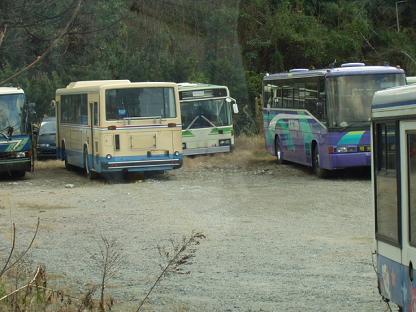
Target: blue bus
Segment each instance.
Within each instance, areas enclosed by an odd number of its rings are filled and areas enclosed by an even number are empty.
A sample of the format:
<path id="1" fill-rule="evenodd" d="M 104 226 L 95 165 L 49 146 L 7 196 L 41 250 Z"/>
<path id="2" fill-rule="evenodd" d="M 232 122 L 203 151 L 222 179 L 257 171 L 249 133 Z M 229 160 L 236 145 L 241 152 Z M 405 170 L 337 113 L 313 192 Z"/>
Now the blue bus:
<path id="1" fill-rule="evenodd" d="M 27 171 L 31 171 L 33 162 L 32 143 L 32 138 L 31 129 L 25 104 L 25 95 L 23 90 L 19 88 L 5 87 L 1 87 L 0 90 L 0 173 L 7 173 L 13 177 L 23 177 Z"/>
<path id="2" fill-rule="evenodd" d="M 406 83 L 404 70 L 389 66 L 367 66 L 362 63 L 348 63 L 336 68 L 314 70 L 302 69 L 295 69 L 285 73 L 266 75 L 263 80 L 263 103 L 264 131 L 267 150 L 277 157 L 278 162 L 290 161 L 312 167 L 317 176 L 325 177 L 330 170 L 342 169 L 353 167 L 369 167 L 371 162 L 370 118 L 371 104 L 374 93 L 379 90 L 402 85 Z"/>

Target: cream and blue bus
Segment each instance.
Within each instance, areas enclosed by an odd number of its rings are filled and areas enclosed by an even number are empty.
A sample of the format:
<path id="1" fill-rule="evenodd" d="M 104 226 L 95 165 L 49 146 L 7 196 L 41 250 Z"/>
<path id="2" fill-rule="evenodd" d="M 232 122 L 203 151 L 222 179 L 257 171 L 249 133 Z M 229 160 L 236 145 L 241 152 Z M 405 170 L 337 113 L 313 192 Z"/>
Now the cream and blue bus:
<path id="1" fill-rule="evenodd" d="M 76 167 L 83 168 L 87 176 L 92 177 L 96 174 L 102 174 L 120 172 L 164 171 L 181 167 L 182 163 L 181 119 L 178 89 L 176 83 L 156 82 L 131 82 L 127 80 L 105 80 L 101 81 L 82 81 L 70 83 L 66 88 L 58 89 L 56 93 L 57 125 L 57 157 L 64 161 L 67 168 Z"/>
<path id="2" fill-rule="evenodd" d="M 372 171 L 375 217 L 375 229 L 378 285 L 379 291 L 385 301 L 394 303 L 399 306 L 399 311 L 416 311 L 416 274 L 415 270 L 416 260 L 416 85 L 410 85 L 376 92 L 373 100 L 372 111 L 373 162 Z"/>
<path id="3" fill-rule="evenodd" d="M 230 152 L 234 144 L 233 113 L 238 113 L 238 109 L 235 98 L 230 97 L 228 88 L 224 86 L 196 83 L 179 83 L 179 93 L 181 104 L 182 121 L 183 125 L 182 138 L 182 144 L 184 155 L 191 155 L 208 154 Z"/>

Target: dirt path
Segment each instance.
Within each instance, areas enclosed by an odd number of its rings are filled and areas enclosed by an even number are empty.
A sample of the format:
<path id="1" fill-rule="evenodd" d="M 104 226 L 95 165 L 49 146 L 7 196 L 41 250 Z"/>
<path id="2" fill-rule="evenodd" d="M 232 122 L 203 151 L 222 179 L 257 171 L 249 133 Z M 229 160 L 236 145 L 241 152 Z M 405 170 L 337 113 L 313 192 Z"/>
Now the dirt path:
<path id="1" fill-rule="evenodd" d="M 207 238 L 200 246 L 190 269 L 192 274 L 183 276 L 173 276 L 163 281 L 151 298 L 151 309 L 158 311 L 377 311 L 386 309 L 377 294 L 375 274 L 371 265 L 371 252 L 373 248 L 373 212 L 370 200 L 370 182 L 367 177 L 351 176 L 328 180 L 318 180 L 301 167 L 290 165 L 277 166 L 267 157 L 243 166 L 227 161 L 207 157 L 188 160 L 183 169 L 149 179 L 125 182 L 89 181 L 78 173 L 65 171 L 61 163 L 49 162 L 21 181 L 0 180 L 0 253 L 7 244 L 11 219 L 18 225 L 18 242 L 24 246 L 31 234 L 37 217 L 41 217 L 41 229 L 31 256 L 32 262 L 45 264 L 49 273 L 62 278 L 50 281 L 59 286 L 72 285 L 75 292 L 82 290 L 89 282 L 98 282 L 99 270 L 93 259 L 101 235 L 117 240 L 123 259 L 118 275 L 110 284 L 108 289 L 119 303 L 118 309 L 123 311 L 134 306 L 143 295 L 159 272 L 160 258 L 156 246 L 168 244 L 170 238 L 179 239 L 195 230 L 205 233 Z M 65 188 L 68 183 L 74 184 L 74 188 Z"/>

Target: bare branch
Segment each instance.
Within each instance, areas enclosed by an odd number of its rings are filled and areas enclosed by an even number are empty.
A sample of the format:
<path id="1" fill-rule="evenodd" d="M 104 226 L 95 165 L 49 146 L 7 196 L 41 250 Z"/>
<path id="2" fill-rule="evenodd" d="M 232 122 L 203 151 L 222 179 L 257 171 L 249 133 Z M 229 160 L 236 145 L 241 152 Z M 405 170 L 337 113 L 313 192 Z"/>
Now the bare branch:
<path id="1" fill-rule="evenodd" d="M 5 25 L 2 25 L 2 29 L 0 29 L 0 47 L 1 47 L 5 37 L 7 30 L 8 25 L 7 24 L 3 24 Z"/>
<path id="2" fill-rule="evenodd" d="M 0 80 L 0 85 L 2 85 L 17 77 L 27 71 L 33 67 L 45 58 L 46 55 L 51 52 L 53 48 L 57 45 L 59 41 L 68 31 L 70 26 L 73 22 L 78 14 L 80 10 L 81 6 L 83 0 L 78 0 L 78 1 L 74 10 L 71 17 L 66 25 L 58 35 L 52 42 L 46 50 L 31 63 L 15 73 L 11 76 L 1 81 Z"/>
<path id="3" fill-rule="evenodd" d="M 168 260 L 168 262 L 145 296 L 142 300 L 137 309 L 136 312 L 139 312 L 142 308 L 150 295 L 154 289 L 161 280 L 167 273 L 187 274 L 190 272 L 182 272 L 181 267 L 187 264 L 192 264 L 188 261 L 194 257 L 195 249 L 191 246 L 200 244 L 200 240 L 206 238 L 205 234 L 199 233 L 193 233 L 188 240 L 185 236 L 182 241 L 182 245 L 176 245 L 172 239 L 170 241 L 173 251 L 174 251 L 173 256 L 169 260 L 169 253 L 158 246 L 158 251 L 163 252 Z M 184 252 L 188 249 L 188 253 Z"/>
<path id="4" fill-rule="evenodd" d="M 40 218 L 38 217 L 37 223 L 36 227 L 35 232 L 30 243 L 24 252 L 21 254 L 19 256 L 9 267 L 7 267 L 3 273 L 8 271 L 9 270 L 14 266 L 21 261 L 31 248 L 35 240 L 38 233 L 40 222 Z M 0 275 L 1 277 L 1 273 Z"/>
<path id="5" fill-rule="evenodd" d="M 2 301 L 15 294 L 26 288 L 31 286 L 31 285 L 35 283 L 38 277 L 41 273 L 43 269 L 39 266 L 37 269 L 35 274 L 31 281 L 29 282 L 25 285 L 4 296 L 0 298 L 0 301 Z"/>
<path id="6" fill-rule="evenodd" d="M 0 272 L 0 277 L 8 270 L 8 266 L 13 254 L 15 246 L 16 232 L 15 224 L 13 222 L 12 228 L 13 226 L 12 241 L 12 245 L 11 249 L 9 253 L 8 259 L 7 259 L 3 268 Z"/>

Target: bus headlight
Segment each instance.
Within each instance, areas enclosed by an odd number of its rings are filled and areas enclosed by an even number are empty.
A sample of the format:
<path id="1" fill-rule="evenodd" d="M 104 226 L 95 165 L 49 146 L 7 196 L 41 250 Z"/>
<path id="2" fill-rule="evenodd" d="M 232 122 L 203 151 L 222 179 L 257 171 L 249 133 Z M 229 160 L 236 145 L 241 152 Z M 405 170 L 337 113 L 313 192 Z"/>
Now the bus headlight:
<path id="1" fill-rule="evenodd" d="M 334 149 L 335 153 L 352 153 L 357 152 L 357 147 L 355 146 L 339 146 Z"/>
<path id="2" fill-rule="evenodd" d="M 175 151 L 174 154 L 175 156 L 179 156 L 179 152 L 177 151 Z"/>
<path id="3" fill-rule="evenodd" d="M 106 157 L 106 159 L 110 160 L 112 157 L 112 155 L 111 154 L 107 154 Z"/>
<path id="4" fill-rule="evenodd" d="M 337 147 L 336 149 L 336 153 L 346 153 L 348 152 L 348 148 L 345 146 L 340 146 L 342 147 Z"/>
<path id="5" fill-rule="evenodd" d="M 26 153 L 24 152 L 19 152 L 17 153 L 16 154 L 16 158 L 22 158 L 26 157 Z"/>
<path id="6" fill-rule="evenodd" d="M 230 146 L 231 144 L 231 139 L 221 139 L 223 140 L 219 140 L 219 146 Z"/>

